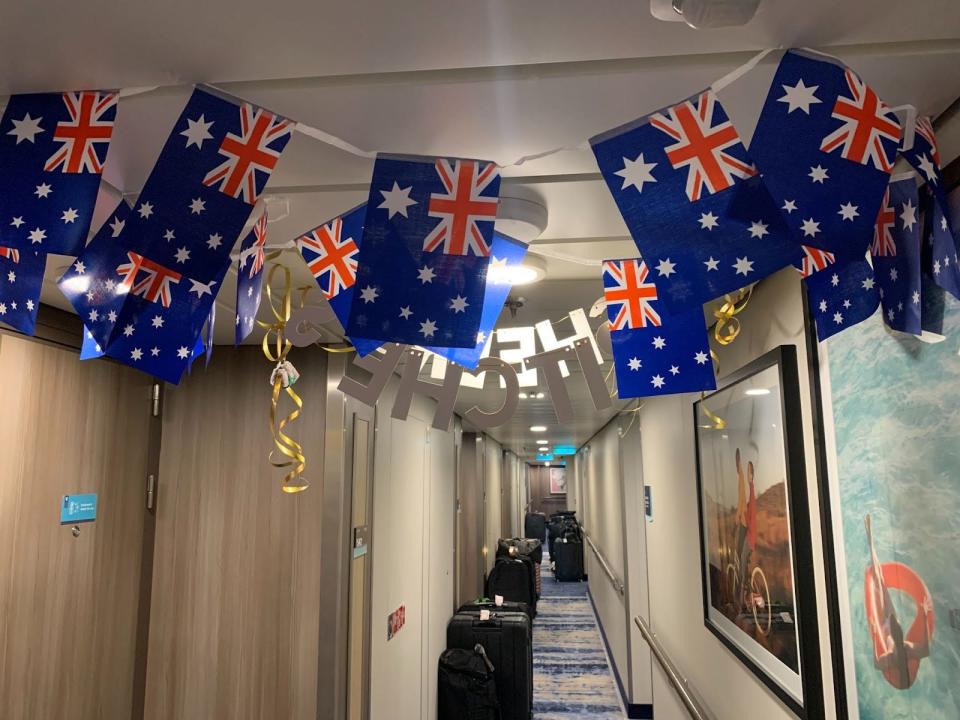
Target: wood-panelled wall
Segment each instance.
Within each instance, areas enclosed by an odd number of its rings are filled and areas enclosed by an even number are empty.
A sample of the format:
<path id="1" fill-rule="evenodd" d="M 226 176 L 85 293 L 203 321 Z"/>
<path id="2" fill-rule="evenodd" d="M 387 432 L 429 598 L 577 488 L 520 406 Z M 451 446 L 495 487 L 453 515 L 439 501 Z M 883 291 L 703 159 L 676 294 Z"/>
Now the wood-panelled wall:
<path id="1" fill-rule="evenodd" d="M 527 466 L 531 511 L 544 513 L 548 516 L 552 513 L 567 509 L 567 494 L 552 495 L 550 491 L 549 474 L 551 468 L 540 466 Z"/>
<path id="2" fill-rule="evenodd" d="M 164 408 L 145 718 L 149 720 L 311 720 L 316 717 L 320 602 L 320 535 L 326 359 L 315 349 L 292 357 L 302 375 L 295 388 L 305 402 L 304 413 L 287 431 L 303 444 L 308 462 L 305 475 L 314 485 L 298 495 L 287 495 L 280 490 L 281 473 L 266 462 L 271 443 L 268 421 L 270 365 L 257 348 L 217 348 L 209 371 L 199 367 L 177 388 L 168 388 Z"/>
<path id="3" fill-rule="evenodd" d="M 0 336 L 0 377 L 4 378 L 0 419 L 0 717 L 9 720 L 125 720 L 131 717 L 150 411 L 150 377 L 108 361 L 79 362 L 76 352 L 6 334 Z M 64 494 L 98 493 L 97 521 L 80 526 L 80 535 L 74 538 L 71 526 L 59 526 L 59 508 Z"/>

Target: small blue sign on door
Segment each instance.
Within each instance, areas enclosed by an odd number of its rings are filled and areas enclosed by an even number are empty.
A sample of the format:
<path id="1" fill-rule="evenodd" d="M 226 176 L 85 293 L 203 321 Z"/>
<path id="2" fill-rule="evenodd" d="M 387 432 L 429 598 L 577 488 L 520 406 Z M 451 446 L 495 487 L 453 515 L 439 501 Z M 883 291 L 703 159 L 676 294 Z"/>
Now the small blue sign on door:
<path id="1" fill-rule="evenodd" d="M 78 495 L 67 495 L 63 496 L 60 512 L 60 524 L 72 524 L 95 521 L 97 509 L 97 494 L 80 494 Z"/>

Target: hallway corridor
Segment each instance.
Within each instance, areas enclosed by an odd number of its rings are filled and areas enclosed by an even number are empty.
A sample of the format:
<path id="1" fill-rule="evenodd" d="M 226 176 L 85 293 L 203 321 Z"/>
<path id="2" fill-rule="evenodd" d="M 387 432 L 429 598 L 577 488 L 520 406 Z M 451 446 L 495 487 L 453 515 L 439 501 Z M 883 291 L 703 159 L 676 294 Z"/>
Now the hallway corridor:
<path id="1" fill-rule="evenodd" d="M 538 615 L 533 625 L 534 685 L 533 715 L 535 720 L 567 720 L 571 718 L 590 718 L 594 720 L 622 720 L 625 715 L 594 612 L 587 594 L 588 583 L 557 583 L 550 568 L 548 556 L 545 552 L 542 568 L 542 595 L 538 605 Z"/>

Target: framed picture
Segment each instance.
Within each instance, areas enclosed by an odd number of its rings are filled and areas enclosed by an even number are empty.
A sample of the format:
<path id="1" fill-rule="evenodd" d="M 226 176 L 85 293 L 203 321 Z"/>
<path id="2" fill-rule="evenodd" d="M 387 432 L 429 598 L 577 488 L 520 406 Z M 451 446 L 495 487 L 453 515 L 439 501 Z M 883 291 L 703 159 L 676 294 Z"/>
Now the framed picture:
<path id="1" fill-rule="evenodd" d="M 549 486 L 551 495 L 562 494 L 566 494 L 567 490 L 565 468 L 559 467 L 551 467 L 549 474 Z"/>
<path id="2" fill-rule="evenodd" d="M 724 379 L 719 389 L 694 404 L 695 416 L 704 611 L 705 626 L 800 718 L 821 717 L 822 710 L 810 713 L 811 707 L 822 708 L 819 645 L 809 523 L 796 347 L 782 345 Z M 809 687 L 811 703 L 804 702 Z"/>

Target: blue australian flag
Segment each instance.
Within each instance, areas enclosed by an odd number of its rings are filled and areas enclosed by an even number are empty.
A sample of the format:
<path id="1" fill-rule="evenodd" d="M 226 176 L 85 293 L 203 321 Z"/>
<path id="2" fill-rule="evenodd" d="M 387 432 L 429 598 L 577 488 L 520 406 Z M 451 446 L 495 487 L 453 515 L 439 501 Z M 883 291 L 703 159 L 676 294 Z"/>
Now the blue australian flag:
<path id="1" fill-rule="evenodd" d="M 238 274 L 236 304 L 235 343 L 240 345 L 253 330 L 260 305 L 263 279 L 267 222 L 267 214 L 265 210 L 241 244 L 237 270 Z"/>
<path id="2" fill-rule="evenodd" d="M 500 179 L 498 166 L 490 161 L 379 155 L 375 164 L 358 262 L 356 286 L 346 331 L 349 336 L 420 345 L 429 344 L 442 347 L 473 348 L 477 344 L 491 244 L 498 203 Z"/>
<path id="3" fill-rule="evenodd" d="M 884 197 L 875 224 L 874 238 L 870 248 L 875 276 L 883 309 L 884 322 L 893 330 L 919 335 L 921 331 L 921 313 L 922 307 L 920 238 L 921 226 L 918 207 L 918 194 L 915 176 L 912 172 L 905 177 L 896 177 L 892 180 Z"/>
<path id="4" fill-rule="evenodd" d="M 425 349 L 471 370 L 476 369 L 486 347 L 490 341 L 495 326 L 512 287 L 507 269 L 521 264 L 527 252 L 527 245 L 495 231 L 491 251 L 491 259 L 483 302 L 480 326 L 475 347 L 467 349 L 463 348 L 426 347 Z"/>
<path id="5" fill-rule="evenodd" d="M 38 311 L 46 260 L 46 254 L 27 249 L 22 251 L 15 248 L 0 247 L 0 322 L 28 335 L 33 335 Z"/>
<path id="6" fill-rule="evenodd" d="M 346 329 L 355 291 L 359 250 L 362 239 L 367 206 L 361 205 L 307 232 L 297 240 L 297 247 L 324 296 L 328 301 L 342 327 Z M 380 341 L 347 336 L 360 356 L 364 357 L 382 345 Z"/>
<path id="7" fill-rule="evenodd" d="M 176 384 L 189 363 L 193 350 L 230 263 L 230 253 L 293 130 L 293 122 L 246 103 L 237 104 L 197 88 L 192 95 L 172 131 L 134 207 L 121 224 L 117 235 L 100 231 L 61 279 L 59 285 L 107 356 Z"/>
<path id="8" fill-rule="evenodd" d="M 664 305 L 674 315 L 756 281 L 795 261 L 800 252 L 726 113 L 713 92 L 708 89 L 684 101 L 591 139 L 597 162 L 641 255 L 647 260 Z"/>
<path id="9" fill-rule="evenodd" d="M 657 287 L 650 280 L 647 264 L 641 259 L 606 260 L 603 264 L 604 293 L 610 326 L 618 395 L 622 399 L 655 395 L 663 395 L 715 389 L 716 385 L 702 308 L 698 306 L 679 314 L 668 316 L 660 305 Z"/>
<path id="10" fill-rule="evenodd" d="M 838 261 L 861 259 L 871 241 L 874 224 L 893 166 L 900 137 L 900 124 L 893 113 L 855 73 L 838 62 L 824 56 L 791 50 L 782 58 L 763 107 L 749 150 L 798 243 L 834 253 Z"/>
<path id="11" fill-rule="evenodd" d="M 118 96 L 115 92 L 82 91 L 76 92 L 12 95 L 0 122 L 0 246 L 46 253 L 76 255 L 82 249 L 87 238 L 116 117 Z"/>
<path id="12" fill-rule="evenodd" d="M 815 319 L 818 339 L 823 341 L 835 334 L 872 316 L 880 304 L 879 291 L 872 268 L 865 257 L 857 260 L 839 261 L 825 270 L 816 272 L 805 279 L 811 313 Z"/>

